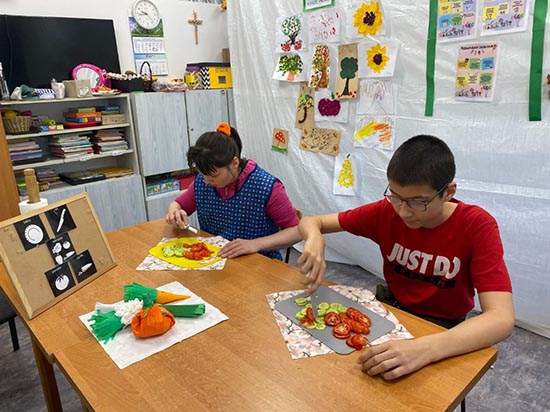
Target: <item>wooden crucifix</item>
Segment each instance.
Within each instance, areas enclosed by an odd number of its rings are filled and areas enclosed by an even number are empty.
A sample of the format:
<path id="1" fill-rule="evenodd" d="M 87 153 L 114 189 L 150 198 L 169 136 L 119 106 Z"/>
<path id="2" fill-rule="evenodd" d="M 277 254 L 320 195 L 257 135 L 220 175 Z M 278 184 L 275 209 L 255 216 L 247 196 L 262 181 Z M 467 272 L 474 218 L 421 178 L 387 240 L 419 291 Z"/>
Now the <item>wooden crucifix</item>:
<path id="1" fill-rule="evenodd" d="M 203 20 L 197 18 L 197 14 L 195 10 L 193 12 L 193 19 L 188 19 L 188 23 L 194 25 L 195 43 L 196 44 L 198 44 L 198 25 L 202 24 Z"/>

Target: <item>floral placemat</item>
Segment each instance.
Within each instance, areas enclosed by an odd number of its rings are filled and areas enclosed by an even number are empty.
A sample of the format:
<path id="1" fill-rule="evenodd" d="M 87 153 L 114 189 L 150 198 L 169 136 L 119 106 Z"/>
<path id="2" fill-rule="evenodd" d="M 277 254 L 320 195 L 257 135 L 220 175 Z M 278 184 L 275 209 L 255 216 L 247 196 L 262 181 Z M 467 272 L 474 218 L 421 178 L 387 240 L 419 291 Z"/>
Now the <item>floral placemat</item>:
<path id="1" fill-rule="evenodd" d="M 152 270 L 158 271 L 167 270 L 223 270 L 226 260 L 225 258 L 211 264 L 200 268 L 185 268 L 171 264 L 150 254 L 148 254 L 135 270 L 153 271 Z M 228 240 L 220 236 L 216 236 L 214 237 L 197 237 L 196 239 L 220 248 L 226 244 Z M 158 245 L 177 239 L 178 238 L 162 238 Z"/>
<path id="2" fill-rule="evenodd" d="M 304 292 L 304 290 L 295 290 L 275 293 L 266 295 L 268 302 L 292 358 L 297 359 L 333 353 L 334 351 L 282 314 L 274 309 L 275 304 L 282 301 Z M 399 322 L 397 318 L 382 305 L 369 290 L 341 285 L 335 285 L 330 288 L 348 298 L 359 303 L 368 309 L 389 320 L 396 325 L 392 331 L 370 343 L 372 345 L 379 344 L 391 340 L 409 339 L 413 337 L 403 325 Z"/>

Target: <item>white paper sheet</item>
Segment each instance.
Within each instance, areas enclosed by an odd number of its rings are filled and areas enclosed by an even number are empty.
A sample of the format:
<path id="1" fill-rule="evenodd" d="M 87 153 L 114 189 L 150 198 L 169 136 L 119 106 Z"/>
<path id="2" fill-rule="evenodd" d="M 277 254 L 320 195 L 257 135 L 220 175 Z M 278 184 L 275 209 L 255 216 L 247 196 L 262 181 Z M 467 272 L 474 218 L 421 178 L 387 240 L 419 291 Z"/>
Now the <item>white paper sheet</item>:
<path id="1" fill-rule="evenodd" d="M 185 295 L 191 295 L 191 298 L 181 301 L 175 302 L 172 304 L 193 304 L 204 303 L 206 307 L 205 314 L 195 318 L 176 318 L 176 323 L 169 331 L 162 335 L 143 339 L 135 337 L 129 327 L 126 328 L 117 333 L 114 339 L 105 344 L 102 342 L 98 342 L 117 366 L 122 369 L 147 357 L 163 350 L 175 344 L 193 336 L 229 318 L 216 308 L 203 300 L 188 289 L 178 282 L 172 282 L 156 289 L 168 292 Z M 94 312 L 92 311 L 79 317 L 95 338 L 88 321 Z"/>

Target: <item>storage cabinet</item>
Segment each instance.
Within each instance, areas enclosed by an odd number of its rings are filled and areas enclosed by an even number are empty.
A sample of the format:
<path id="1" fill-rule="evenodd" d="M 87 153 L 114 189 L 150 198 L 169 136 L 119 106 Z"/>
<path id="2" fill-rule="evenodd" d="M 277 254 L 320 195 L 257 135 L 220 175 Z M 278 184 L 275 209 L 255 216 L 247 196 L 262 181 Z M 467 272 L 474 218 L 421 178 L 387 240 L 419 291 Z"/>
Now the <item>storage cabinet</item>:
<path id="1" fill-rule="evenodd" d="M 186 156 L 189 146 L 186 112 L 185 93 L 144 93 L 131 96 L 138 149 L 141 163 L 141 172 L 144 177 L 165 173 L 186 168 Z"/>
<path id="2" fill-rule="evenodd" d="M 186 92 L 187 116 L 189 127 L 189 133 L 190 145 L 193 145 L 202 134 L 207 131 L 214 131 L 220 122 L 228 122 L 230 125 L 235 126 L 234 118 L 233 93 L 231 89 L 221 89 L 217 90 L 194 90 Z"/>
<path id="3" fill-rule="evenodd" d="M 168 206 L 181 192 L 174 191 L 151 196 L 147 196 L 146 186 L 148 178 L 156 175 L 175 172 L 188 169 L 186 154 L 189 148 L 203 132 L 214 130 L 220 122 L 224 121 L 234 125 L 231 119 L 234 114 L 232 99 L 232 90 L 194 90 L 183 93 L 149 93 L 132 95 L 131 100 L 138 152 L 141 168 L 148 220 L 152 220 L 164 217 Z M 196 213 L 190 219 L 191 224 L 197 226 Z"/>
<path id="4" fill-rule="evenodd" d="M 105 232 L 146 221 L 145 205 L 137 156 L 130 105 L 130 97 L 126 94 L 111 96 L 102 96 L 87 98 L 73 98 L 1 102 L 0 109 L 5 110 L 12 109 L 20 111 L 31 110 L 35 116 L 44 116 L 54 119 L 60 123 L 63 118 L 63 114 L 69 107 L 85 107 L 115 105 L 120 106 L 120 111 L 126 115 L 125 123 L 41 132 L 32 132 L 14 135 L 6 135 L 7 144 L 33 140 L 47 152 L 47 141 L 49 136 L 60 135 L 68 135 L 105 129 L 123 129 L 128 145 L 128 150 L 117 150 L 100 154 L 89 154 L 74 158 L 62 158 L 50 156 L 35 162 L 12 166 L 14 172 L 28 168 L 39 170 L 43 168 L 54 169 L 56 173 L 81 171 L 90 169 L 122 167 L 133 169 L 134 175 L 73 186 L 66 183 L 42 192 L 41 197 L 48 199 L 49 203 L 64 199 L 78 193 L 87 192 Z"/>

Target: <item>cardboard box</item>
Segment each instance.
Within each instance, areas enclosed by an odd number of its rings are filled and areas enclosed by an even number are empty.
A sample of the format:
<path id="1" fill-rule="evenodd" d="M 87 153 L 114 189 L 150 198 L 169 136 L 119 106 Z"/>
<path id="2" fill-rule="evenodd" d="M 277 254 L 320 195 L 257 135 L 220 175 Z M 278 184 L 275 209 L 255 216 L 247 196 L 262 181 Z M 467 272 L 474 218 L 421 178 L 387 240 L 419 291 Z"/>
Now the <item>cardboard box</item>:
<path id="1" fill-rule="evenodd" d="M 40 133 L 41 132 L 47 132 L 51 131 L 64 130 L 64 126 L 61 124 L 58 124 L 54 125 L 43 125 L 39 126 Z"/>
<path id="2" fill-rule="evenodd" d="M 179 191 L 179 180 L 175 179 L 164 179 L 166 180 L 152 181 L 146 183 L 146 193 L 147 197 L 156 195 L 173 191 Z"/>
<path id="3" fill-rule="evenodd" d="M 199 67 L 200 81 L 203 89 L 215 89 L 232 88 L 232 78 L 230 64 L 228 63 L 192 63 L 186 67 Z"/>
<path id="4" fill-rule="evenodd" d="M 65 86 L 65 97 L 72 98 L 92 97 L 91 82 L 89 79 L 82 79 L 80 80 L 66 80 L 62 82 Z"/>
<path id="5" fill-rule="evenodd" d="M 111 114 L 109 115 L 103 115 L 102 118 L 102 125 L 119 124 L 126 123 L 126 118 L 125 114 Z"/>

